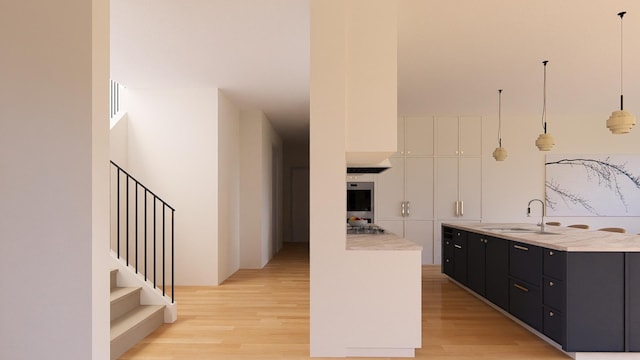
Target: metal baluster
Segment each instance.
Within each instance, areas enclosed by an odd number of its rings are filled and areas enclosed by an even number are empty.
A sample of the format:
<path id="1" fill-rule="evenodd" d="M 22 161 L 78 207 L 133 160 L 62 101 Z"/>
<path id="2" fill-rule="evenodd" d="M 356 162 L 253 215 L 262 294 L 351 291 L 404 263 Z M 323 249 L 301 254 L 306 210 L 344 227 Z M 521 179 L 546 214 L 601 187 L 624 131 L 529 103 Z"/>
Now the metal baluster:
<path id="1" fill-rule="evenodd" d="M 162 268 L 163 290 L 162 292 L 164 297 L 165 293 L 165 288 L 166 284 L 165 279 L 165 263 L 166 259 L 165 254 L 165 213 L 166 207 L 167 206 L 163 205 L 162 210 Z"/>
<path id="2" fill-rule="evenodd" d="M 172 303 L 174 303 L 174 286 L 175 282 L 174 273 L 174 228 L 175 224 L 174 220 L 175 212 L 172 208 L 171 220 L 172 222 L 171 226 L 172 230 L 171 239 L 171 277 L 172 285 L 171 283 L 172 291 Z"/>
<path id="3" fill-rule="evenodd" d="M 135 272 L 137 275 L 138 271 L 138 186 L 139 188 L 137 180 L 135 186 Z"/>
<path id="4" fill-rule="evenodd" d="M 127 173 L 126 188 L 126 205 L 125 209 L 126 209 L 125 213 L 126 217 L 126 265 L 129 266 L 129 176 Z"/>
<path id="5" fill-rule="evenodd" d="M 153 273 L 153 277 L 154 289 L 156 286 L 156 265 L 157 261 L 156 252 L 156 228 L 157 230 L 156 223 L 156 198 L 154 194 L 153 205 L 153 254 L 154 260 Z"/>
<path id="6" fill-rule="evenodd" d="M 120 259 L 120 168 L 117 168 L 117 258 Z"/>
<path id="7" fill-rule="evenodd" d="M 147 215 L 147 208 L 148 210 L 147 201 L 148 195 L 147 193 L 148 191 L 145 187 L 144 202 L 144 208 L 145 206 L 144 215 L 144 280 L 147 281 Z"/>

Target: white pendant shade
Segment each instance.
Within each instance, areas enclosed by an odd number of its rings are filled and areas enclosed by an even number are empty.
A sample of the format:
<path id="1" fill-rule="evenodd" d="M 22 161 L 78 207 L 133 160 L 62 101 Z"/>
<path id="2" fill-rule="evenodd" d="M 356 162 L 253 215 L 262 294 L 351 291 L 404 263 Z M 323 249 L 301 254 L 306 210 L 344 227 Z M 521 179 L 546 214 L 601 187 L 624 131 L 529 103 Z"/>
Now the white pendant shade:
<path id="1" fill-rule="evenodd" d="M 540 151 L 550 151 L 555 144 L 555 141 L 553 137 L 549 134 L 548 133 L 544 133 L 539 135 L 539 136 L 535 142 L 536 145 Z"/>
<path id="2" fill-rule="evenodd" d="M 636 123 L 636 118 L 629 112 L 625 110 L 620 110 L 616 111 L 613 111 L 606 123 L 607 128 L 614 134 L 625 134 L 630 132 L 633 127 Z"/>
<path id="3" fill-rule="evenodd" d="M 504 161 L 507 157 L 507 151 L 502 147 L 498 147 L 494 150 L 493 154 L 493 158 L 494 157 L 496 161 Z"/>

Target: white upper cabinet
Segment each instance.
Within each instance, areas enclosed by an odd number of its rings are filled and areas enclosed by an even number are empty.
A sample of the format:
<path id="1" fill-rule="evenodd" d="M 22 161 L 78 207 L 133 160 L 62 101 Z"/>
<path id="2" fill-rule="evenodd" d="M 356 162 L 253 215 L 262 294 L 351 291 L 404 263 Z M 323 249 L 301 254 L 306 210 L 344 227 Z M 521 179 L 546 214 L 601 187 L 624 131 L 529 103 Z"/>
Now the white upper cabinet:
<path id="1" fill-rule="evenodd" d="M 437 155 L 442 156 L 481 156 L 481 136 L 482 124 L 481 117 L 462 116 L 462 117 L 436 117 L 437 137 Z"/>
<path id="2" fill-rule="evenodd" d="M 459 145 L 461 153 L 459 154 L 462 156 L 481 156 L 482 150 L 482 121 L 481 117 L 468 117 L 464 116 L 459 118 Z"/>
<path id="3" fill-rule="evenodd" d="M 406 156 L 432 156 L 434 153 L 434 122 L 433 117 L 404 117 L 404 131 L 405 135 L 404 142 L 404 150 Z"/>

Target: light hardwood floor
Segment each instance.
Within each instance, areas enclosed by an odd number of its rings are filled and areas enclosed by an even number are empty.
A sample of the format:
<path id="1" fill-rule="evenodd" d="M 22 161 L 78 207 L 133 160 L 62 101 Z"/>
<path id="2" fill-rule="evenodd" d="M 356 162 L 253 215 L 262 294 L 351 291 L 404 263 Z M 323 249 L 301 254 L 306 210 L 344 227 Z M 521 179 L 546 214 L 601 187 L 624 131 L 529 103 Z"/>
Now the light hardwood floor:
<path id="1" fill-rule="evenodd" d="M 121 359 L 147 359 L 151 360 L 178 359 L 202 360 L 207 359 L 255 360 L 270 359 L 309 359 L 309 266 L 308 247 L 300 244 L 286 244 L 282 251 L 262 270 L 240 270 L 218 287 L 176 287 L 176 298 L 179 303 L 179 318 L 176 323 L 163 326 L 121 357 Z M 568 357 L 442 276 L 438 266 L 423 266 L 423 333 L 422 348 L 416 351 L 416 358 L 437 360 L 470 359 L 570 359 Z"/>

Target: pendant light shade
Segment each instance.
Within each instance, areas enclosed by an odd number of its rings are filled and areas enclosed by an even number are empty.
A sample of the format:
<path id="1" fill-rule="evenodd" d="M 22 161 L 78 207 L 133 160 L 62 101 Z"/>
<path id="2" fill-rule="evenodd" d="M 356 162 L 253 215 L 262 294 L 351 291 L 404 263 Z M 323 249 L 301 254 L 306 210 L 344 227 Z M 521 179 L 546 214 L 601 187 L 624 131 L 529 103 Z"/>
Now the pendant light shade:
<path id="1" fill-rule="evenodd" d="M 548 61 L 546 60 L 542 62 L 544 67 L 543 100 L 542 125 L 543 129 L 543 133 L 539 135 L 539 136 L 535 142 L 536 145 L 540 151 L 549 151 L 555 145 L 555 141 L 551 134 L 547 133 L 546 108 L 546 68 Z"/>
<path id="2" fill-rule="evenodd" d="M 501 97 L 502 89 L 500 89 L 499 91 L 498 89 L 499 97 L 499 106 L 498 117 L 499 121 L 498 132 L 498 147 L 494 150 L 493 155 L 496 161 L 503 161 L 506 159 L 507 155 L 507 150 L 502 147 L 501 130 Z"/>
<path id="3" fill-rule="evenodd" d="M 636 123 L 636 118 L 630 112 L 623 110 L 623 25 L 622 27 L 623 17 L 627 12 L 621 12 L 617 14 L 621 20 L 621 51 L 620 64 L 621 62 L 620 71 L 620 110 L 618 111 L 613 111 L 606 123 L 608 129 L 614 134 L 625 134 L 630 132 L 630 131 Z"/>

